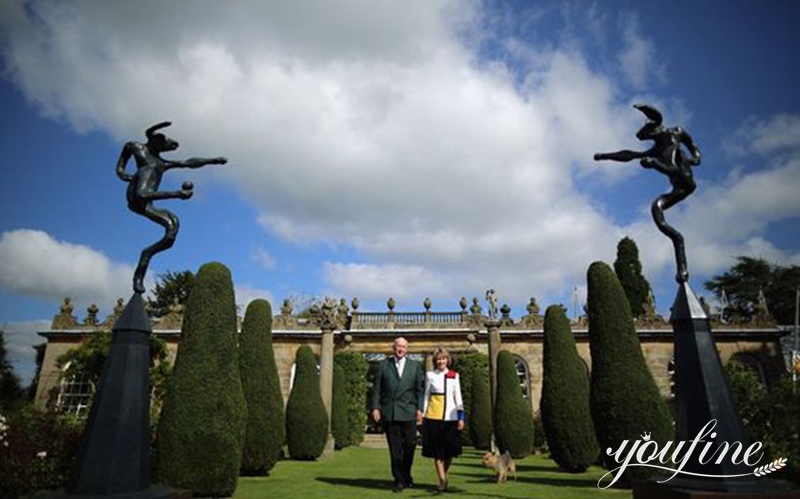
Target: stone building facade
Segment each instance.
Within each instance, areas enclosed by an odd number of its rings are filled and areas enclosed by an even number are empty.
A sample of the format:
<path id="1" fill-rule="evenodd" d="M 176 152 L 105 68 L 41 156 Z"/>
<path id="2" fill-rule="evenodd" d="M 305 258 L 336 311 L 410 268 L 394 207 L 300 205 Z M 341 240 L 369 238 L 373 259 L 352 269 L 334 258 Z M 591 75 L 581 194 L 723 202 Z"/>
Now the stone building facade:
<path id="1" fill-rule="evenodd" d="M 476 297 L 470 304 L 464 297 L 458 304 L 460 309 L 442 312 L 431 311 L 431 301 L 426 298 L 420 312 L 395 312 L 394 300 L 389 298 L 386 312 L 360 312 L 357 298 L 348 305 L 345 300 L 319 308 L 314 307 L 302 317 L 295 315 L 287 299 L 273 319 L 273 344 L 284 400 L 288 400 L 296 351 L 302 345 L 309 345 L 317 355 L 321 355 L 322 325 L 333 329 L 333 349 L 363 353 L 369 361 L 376 361 L 391 353 L 391 344 L 395 337 L 404 336 L 409 341 L 409 354 L 424 361 L 430 368 L 430 355 L 437 346 L 445 347 L 457 358 L 459 354 L 473 352 L 488 353 L 487 317 Z M 79 410 L 88 388 L 76 380 L 64 380 L 57 365 L 57 358 L 78 345 L 87 337 L 100 331 L 110 331 L 123 309 L 122 300 L 118 301 L 113 313 L 101 322 L 96 305 L 90 306 L 83 322 L 76 318 L 67 298 L 49 330 L 40 332 L 47 342 L 36 398 L 38 405 L 56 404 L 65 410 Z M 786 335 L 766 316 L 747 324 L 724 324 L 717 318 L 712 319 L 712 329 L 723 363 L 734 357 L 753 367 L 766 382 L 785 371 L 779 337 Z M 538 410 L 542 379 L 543 317 L 535 299 L 531 298 L 526 315 L 514 320 L 507 305 L 501 308 L 499 318 L 502 347 L 515 356 L 521 383 L 533 410 Z M 673 335 L 670 323 L 650 310 L 646 315 L 635 320 L 635 324 L 646 361 L 662 393 L 666 396 L 670 394 Z M 172 362 L 180 343 L 182 316 L 181 306 L 175 305 L 168 315 L 153 321 L 153 332 L 167 343 L 169 350 L 168 361 Z M 588 320 L 583 316 L 571 325 L 579 353 L 589 372 L 591 368 L 588 338 Z"/>

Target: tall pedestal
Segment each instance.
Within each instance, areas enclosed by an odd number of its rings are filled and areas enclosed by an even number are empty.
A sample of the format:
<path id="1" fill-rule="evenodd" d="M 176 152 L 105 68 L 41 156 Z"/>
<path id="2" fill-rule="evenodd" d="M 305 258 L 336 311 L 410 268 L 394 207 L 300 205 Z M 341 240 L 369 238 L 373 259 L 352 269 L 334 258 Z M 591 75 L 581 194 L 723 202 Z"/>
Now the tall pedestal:
<path id="1" fill-rule="evenodd" d="M 676 395 L 676 442 L 685 441 L 687 446 L 711 420 L 716 420 L 713 437 L 707 436 L 697 446 L 683 471 L 705 475 L 712 475 L 719 478 L 708 478 L 685 475 L 679 475 L 662 484 L 654 483 L 667 477 L 654 478 L 651 482 L 634 484 L 634 498 L 734 497 L 739 498 L 764 497 L 796 497 L 787 484 L 753 476 L 754 466 L 733 463 L 731 456 L 733 449 L 729 450 L 724 459 L 708 459 L 709 455 L 726 443 L 732 446 L 739 441 L 742 446 L 737 462 L 750 444 L 738 420 L 737 413 L 705 312 L 688 283 L 681 283 L 675 300 L 671 320 L 674 332 L 675 381 Z M 705 465 L 698 460 L 700 452 L 708 442 L 712 442 Z M 767 464 L 768 455 L 759 464 Z M 734 478 L 730 475 L 748 475 Z"/>
<path id="2" fill-rule="evenodd" d="M 497 375 L 497 357 L 501 348 L 501 341 L 499 328 L 500 326 L 500 322 L 496 320 L 490 320 L 486 322 L 488 334 L 488 339 L 490 371 L 490 384 L 492 408 L 494 408 L 496 399 Z"/>
<path id="3" fill-rule="evenodd" d="M 322 328 L 321 350 L 320 361 L 320 387 L 323 403 L 325 407 L 328 423 L 328 436 L 325 448 L 322 454 L 328 454 L 334 451 L 334 441 L 330 431 L 331 426 L 333 382 L 334 356 L 333 329 L 327 328 Z"/>

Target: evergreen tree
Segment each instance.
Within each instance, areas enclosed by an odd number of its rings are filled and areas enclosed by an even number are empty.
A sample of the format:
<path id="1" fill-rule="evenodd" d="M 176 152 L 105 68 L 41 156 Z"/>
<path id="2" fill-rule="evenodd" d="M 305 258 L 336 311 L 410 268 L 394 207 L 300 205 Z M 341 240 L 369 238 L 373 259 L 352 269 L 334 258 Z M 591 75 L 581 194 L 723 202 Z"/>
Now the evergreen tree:
<path id="1" fill-rule="evenodd" d="M 629 302 L 632 313 L 634 317 L 638 317 L 644 314 L 644 306 L 648 299 L 651 289 L 650 285 L 643 275 L 637 246 L 633 239 L 625 237 L 619 241 L 617 248 L 617 257 L 614 263 L 614 270 L 623 288 Z"/>
<path id="2" fill-rule="evenodd" d="M 366 417 L 367 372 L 369 368 L 369 364 L 361 353 L 350 351 L 340 351 L 334 355 L 334 365 L 342 368 L 341 393 L 341 401 L 343 409 L 346 413 L 343 419 L 344 427 L 338 436 L 332 431 L 338 448 L 361 444 L 364 437 L 364 429 L 367 422 Z M 335 403 L 332 401 L 332 412 L 335 408 Z M 332 425 L 334 416 L 332 413 Z"/>
<path id="3" fill-rule="evenodd" d="M 341 449 L 350 445 L 348 426 L 347 396 L 346 389 L 346 375 L 344 369 L 341 365 L 335 364 L 334 369 L 333 377 L 331 419 L 331 433 L 334 439 L 336 449 Z"/>
<path id="4" fill-rule="evenodd" d="M 577 352 L 576 345 L 565 311 L 559 304 L 548 307 L 545 316 L 543 350 L 543 377 L 541 407 L 542 424 L 550 453 L 556 463 L 563 469 L 570 472 L 582 472 L 595 461 L 599 452 L 592 422 L 589 401 L 589 379 L 584 366 Z"/>
<path id="5" fill-rule="evenodd" d="M 512 354 L 505 350 L 501 350 L 498 354 L 497 363 L 497 387 L 493 421 L 494 425 L 496 441 L 501 453 L 507 451 L 516 459 L 522 458 L 532 453 L 534 431 L 533 418 L 520 386 Z"/>
<path id="6" fill-rule="evenodd" d="M 592 370 L 590 390 L 590 408 L 600 449 L 618 449 L 623 440 L 634 441 L 640 439 L 643 433 L 651 433 L 653 440 L 659 443 L 659 448 L 673 438 L 672 422 L 666 405 L 646 364 L 634 326 L 629 303 L 620 282 L 609 266 L 601 262 L 594 262 L 587 273 L 588 288 L 589 339 L 592 362 Z M 652 474 L 654 469 L 645 467 L 627 467 L 624 479 L 642 479 Z M 601 452 L 606 467 L 612 469 L 618 466 L 605 452 Z"/>
<path id="7" fill-rule="evenodd" d="M 19 379 L 14 372 L 13 367 L 7 359 L 7 350 L 5 344 L 5 332 L 0 329 L 0 409 L 7 410 L 17 405 L 21 402 L 23 395 L 23 390 Z"/>
<path id="8" fill-rule="evenodd" d="M 147 298 L 147 308 L 150 314 L 154 317 L 161 317 L 169 313 L 171 308 L 176 302 L 181 305 L 185 304 L 187 300 L 196 276 L 188 270 L 177 272 L 168 271 L 158 275 L 155 287 L 153 291 L 153 298 Z"/>
<path id="9" fill-rule="evenodd" d="M 157 453 L 158 473 L 161 482 L 178 488 L 191 490 L 195 496 L 231 496 L 236 488 L 240 466 L 245 428 L 246 408 L 239 371 L 239 353 L 237 347 L 236 308 L 230 271 L 221 263 L 207 263 L 199 269 L 194 286 L 186 304 L 180 346 L 175 360 L 174 371 L 168 386 L 158 431 Z"/>
<path id="10" fill-rule="evenodd" d="M 316 359 L 309 346 L 303 345 L 297 351 L 294 383 L 288 401 L 286 415 L 286 432 L 289 454 L 293 459 L 302 460 L 314 460 L 322 454 L 327 440 L 329 427 L 327 415 L 322 399 L 320 389 L 320 383 Z"/>
<path id="11" fill-rule="evenodd" d="M 284 407 L 272 341 L 272 310 L 269 302 L 262 299 L 255 299 L 248 305 L 242 325 L 240 339 L 240 372 L 247 409 L 247 420 L 241 466 L 242 474 L 259 476 L 268 474 L 279 458 L 284 440 Z"/>
<path id="12" fill-rule="evenodd" d="M 491 445 L 492 427 L 492 421 L 491 398 L 488 374 L 486 370 L 476 369 L 473 374 L 471 385 L 471 402 L 469 424 L 469 430 L 470 436 L 473 446 L 477 449 L 485 450 L 489 449 Z"/>
<path id="13" fill-rule="evenodd" d="M 474 418 L 471 412 L 473 407 L 472 396 L 473 379 L 480 370 L 488 380 L 489 364 L 489 360 L 488 355 L 478 352 L 472 352 L 470 353 L 458 354 L 454 356 L 451 368 L 459 373 L 466 420 L 466 431 L 461 432 L 461 437 L 462 445 L 478 446 L 472 439 L 472 426 Z M 489 428 L 491 433 L 491 402 L 489 405 Z"/>

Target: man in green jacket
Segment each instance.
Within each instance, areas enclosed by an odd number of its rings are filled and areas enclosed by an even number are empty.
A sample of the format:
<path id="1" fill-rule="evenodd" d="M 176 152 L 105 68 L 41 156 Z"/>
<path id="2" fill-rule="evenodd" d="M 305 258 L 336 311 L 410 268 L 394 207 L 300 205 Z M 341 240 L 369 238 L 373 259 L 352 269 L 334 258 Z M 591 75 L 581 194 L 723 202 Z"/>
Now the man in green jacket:
<path id="1" fill-rule="evenodd" d="M 405 338 L 397 337 L 393 344 L 393 355 L 380 362 L 374 381 L 371 403 L 371 415 L 376 422 L 382 423 L 386 436 L 390 452 L 392 473 L 394 480 L 393 491 L 399 492 L 408 487 L 414 487 L 411 472 L 416 444 L 416 425 L 422 424 L 422 416 L 424 385 L 424 374 L 419 363 L 406 357 L 408 343 Z"/>

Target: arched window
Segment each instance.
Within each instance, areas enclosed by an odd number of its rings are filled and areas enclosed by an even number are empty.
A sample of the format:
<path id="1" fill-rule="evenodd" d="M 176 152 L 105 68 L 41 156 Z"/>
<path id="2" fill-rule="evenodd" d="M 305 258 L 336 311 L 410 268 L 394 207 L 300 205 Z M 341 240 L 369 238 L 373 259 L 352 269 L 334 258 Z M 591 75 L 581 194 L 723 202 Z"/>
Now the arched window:
<path id="1" fill-rule="evenodd" d="M 59 391 L 56 404 L 59 411 L 76 415 L 81 415 L 86 411 L 89 406 L 94 388 L 88 377 L 85 373 L 81 372 L 69 377 L 62 375 L 59 387 Z M 71 365 L 70 361 L 62 369 L 65 373 Z"/>
<path id="2" fill-rule="evenodd" d="M 529 370 L 527 364 L 521 356 L 514 355 L 515 368 L 523 395 L 530 406 L 532 402 L 530 395 L 530 381 Z"/>

